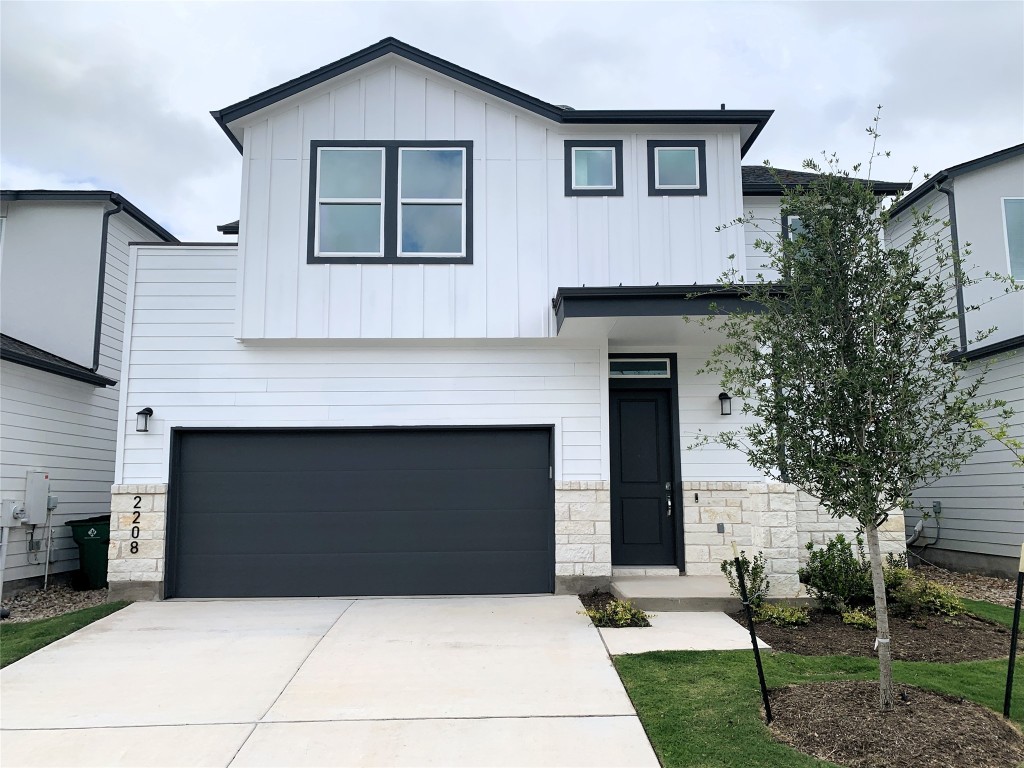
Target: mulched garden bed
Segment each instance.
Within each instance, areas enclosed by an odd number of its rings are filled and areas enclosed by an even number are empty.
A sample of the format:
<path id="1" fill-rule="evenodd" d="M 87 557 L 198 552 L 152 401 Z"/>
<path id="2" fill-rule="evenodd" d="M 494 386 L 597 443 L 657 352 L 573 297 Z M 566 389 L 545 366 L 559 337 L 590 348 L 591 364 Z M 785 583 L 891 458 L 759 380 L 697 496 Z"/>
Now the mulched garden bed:
<path id="1" fill-rule="evenodd" d="M 612 594 L 595 590 L 587 593 L 579 594 L 578 596 L 585 609 L 589 610 L 594 609 L 602 609 L 612 602 L 616 599 Z"/>
<path id="2" fill-rule="evenodd" d="M 49 585 L 46 590 L 38 589 L 24 591 L 3 600 L 3 608 L 11 610 L 11 616 L 3 623 L 19 623 L 52 617 L 89 607 L 107 603 L 108 589 L 77 591 L 64 584 Z"/>
<path id="3" fill-rule="evenodd" d="M 878 684 L 874 682 L 840 681 L 789 686 L 770 692 L 774 719 L 769 729 L 777 740 L 807 754 L 851 768 L 874 768 L 887 765 L 920 768 L 948 768 L 953 765 L 976 768 L 1015 768 L 1024 758 L 1024 736 L 1012 725 L 979 704 L 906 685 L 896 685 L 896 711 L 883 715 L 878 710 Z"/>
<path id="4" fill-rule="evenodd" d="M 928 579 L 952 588 L 962 598 L 987 601 L 1012 608 L 1015 599 L 1016 583 L 1014 579 L 985 576 L 969 573 L 962 573 L 948 570 L 924 563 L 915 563 L 913 570 Z"/>
<path id="5" fill-rule="evenodd" d="M 1004 658 L 1009 655 L 1010 631 L 1004 627 L 965 615 L 954 617 L 926 616 L 912 620 L 890 617 L 891 648 L 893 659 L 907 661 L 957 662 Z M 811 615 L 811 624 L 798 627 L 778 627 L 767 624 L 756 624 L 756 634 L 776 651 L 817 656 L 828 655 L 875 656 L 874 643 L 876 636 L 875 630 L 857 628 L 843 623 L 838 615 L 813 611 Z M 729 616 L 746 628 L 745 615 L 740 611 Z"/>

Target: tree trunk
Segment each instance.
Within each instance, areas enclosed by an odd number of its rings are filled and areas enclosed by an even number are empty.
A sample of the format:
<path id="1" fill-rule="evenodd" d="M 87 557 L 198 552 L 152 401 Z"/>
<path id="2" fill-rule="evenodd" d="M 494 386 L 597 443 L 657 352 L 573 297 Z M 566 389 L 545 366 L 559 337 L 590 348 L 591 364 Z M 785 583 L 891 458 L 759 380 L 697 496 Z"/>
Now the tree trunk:
<path id="1" fill-rule="evenodd" d="M 880 673 L 880 708 L 883 713 L 894 710 L 894 694 L 892 674 L 892 664 L 887 606 L 881 553 L 877 526 L 870 524 L 865 528 L 872 577 L 877 627 L 877 651 Z"/>

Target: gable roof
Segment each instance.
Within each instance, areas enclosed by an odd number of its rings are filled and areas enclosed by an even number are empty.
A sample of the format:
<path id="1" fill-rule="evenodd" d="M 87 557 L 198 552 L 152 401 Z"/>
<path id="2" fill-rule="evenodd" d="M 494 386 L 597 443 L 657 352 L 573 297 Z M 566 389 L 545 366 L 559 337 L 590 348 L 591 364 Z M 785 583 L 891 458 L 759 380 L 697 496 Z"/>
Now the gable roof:
<path id="1" fill-rule="evenodd" d="M 47 201 L 85 201 L 108 202 L 122 207 L 123 212 L 129 215 L 141 224 L 156 234 L 166 242 L 178 242 L 177 238 L 137 207 L 121 195 L 110 191 L 98 190 L 0 190 L 0 200 L 8 202 L 36 200 Z"/>
<path id="2" fill-rule="evenodd" d="M 99 386 L 115 386 L 117 382 L 76 363 L 67 360 L 9 336 L 0 333 L 0 359 L 8 361 L 75 380 Z"/>
<path id="3" fill-rule="evenodd" d="M 230 124 L 244 117 L 385 56 L 393 54 L 560 124 L 592 125 L 613 124 L 663 124 L 738 125 L 748 126 L 750 130 L 741 147 L 741 157 L 747 151 L 773 114 L 773 110 L 580 110 L 551 104 L 427 53 L 392 37 L 388 37 L 353 54 L 211 114 L 238 150 L 242 151 L 240 139 L 231 129 Z"/>
<path id="4" fill-rule="evenodd" d="M 766 166 L 745 166 L 741 168 L 743 196 L 772 196 L 781 195 L 784 190 L 809 184 L 821 175 L 813 172 L 779 169 L 771 169 Z M 910 189 L 912 184 L 901 182 L 892 182 L 858 179 L 853 179 L 872 186 L 875 192 L 881 194 L 892 194 Z M 773 170 L 779 180 L 772 174 Z"/>
<path id="5" fill-rule="evenodd" d="M 890 210 L 890 216 L 895 216 L 905 211 L 930 192 L 935 191 L 946 181 L 968 172 L 975 171 L 1024 154 L 1024 143 L 1022 143 L 945 169 L 930 177 L 916 189 L 901 200 Z"/>

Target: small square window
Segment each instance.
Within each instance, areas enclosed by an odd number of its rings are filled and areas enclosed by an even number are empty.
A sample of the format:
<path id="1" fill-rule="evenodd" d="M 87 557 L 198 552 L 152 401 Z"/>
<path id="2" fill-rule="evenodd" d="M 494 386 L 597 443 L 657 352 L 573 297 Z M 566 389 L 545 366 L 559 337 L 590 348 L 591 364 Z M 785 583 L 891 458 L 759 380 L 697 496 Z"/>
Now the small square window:
<path id="1" fill-rule="evenodd" d="M 622 172 L 622 141 L 566 140 L 565 145 L 565 196 L 623 196 Z"/>
<path id="2" fill-rule="evenodd" d="M 707 194 L 706 174 L 705 141 L 701 140 L 684 141 L 662 140 L 656 141 L 652 140 L 647 142 L 648 178 L 649 196 L 703 196 Z"/>

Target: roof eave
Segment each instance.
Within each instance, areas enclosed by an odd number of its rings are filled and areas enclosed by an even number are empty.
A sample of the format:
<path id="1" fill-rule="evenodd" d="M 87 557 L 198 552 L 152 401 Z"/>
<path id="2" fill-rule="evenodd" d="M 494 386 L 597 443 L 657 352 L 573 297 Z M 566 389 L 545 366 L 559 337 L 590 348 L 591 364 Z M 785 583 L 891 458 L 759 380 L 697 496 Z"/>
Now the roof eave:
<path id="1" fill-rule="evenodd" d="M 107 190 L 1 190 L 0 200 L 12 202 L 37 200 L 46 201 L 84 201 L 107 202 L 121 206 L 124 213 L 128 214 L 167 242 L 178 242 L 177 238 L 140 209 L 120 194 Z"/>

